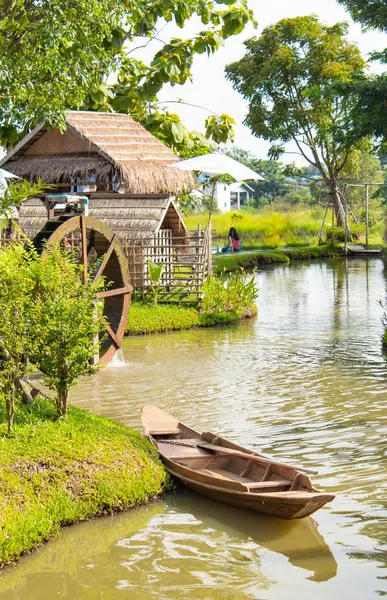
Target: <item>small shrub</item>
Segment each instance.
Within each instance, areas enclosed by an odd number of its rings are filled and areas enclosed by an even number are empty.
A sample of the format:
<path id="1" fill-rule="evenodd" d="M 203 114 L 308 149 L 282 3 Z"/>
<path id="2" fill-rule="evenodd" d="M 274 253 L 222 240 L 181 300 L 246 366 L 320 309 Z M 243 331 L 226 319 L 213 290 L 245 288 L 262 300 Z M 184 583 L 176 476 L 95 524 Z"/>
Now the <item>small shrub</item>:
<path id="1" fill-rule="evenodd" d="M 262 247 L 266 248 L 270 248 L 274 249 L 280 246 L 281 244 L 281 239 L 279 234 L 274 233 L 263 238 Z"/>
<path id="2" fill-rule="evenodd" d="M 345 231 L 344 227 L 327 227 L 325 231 L 327 241 L 340 242 L 345 242 Z M 357 240 L 362 236 L 364 227 L 354 225 L 356 226 L 351 226 L 351 236 L 348 236 L 353 240 Z"/>
<path id="3" fill-rule="evenodd" d="M 255 302 L 258 297 L 258 288 L 254 276 L 248 275 L 242 270 L 238 270 L 230 276 L 223 275 L 210 277 L 205 283 L 203 288 L 204 296 L 200 309 L 202 322 L 207 323 L 216 320 L 216 322 L 228 322 L 240 318 L 249 310 L 256 311 Z"/>

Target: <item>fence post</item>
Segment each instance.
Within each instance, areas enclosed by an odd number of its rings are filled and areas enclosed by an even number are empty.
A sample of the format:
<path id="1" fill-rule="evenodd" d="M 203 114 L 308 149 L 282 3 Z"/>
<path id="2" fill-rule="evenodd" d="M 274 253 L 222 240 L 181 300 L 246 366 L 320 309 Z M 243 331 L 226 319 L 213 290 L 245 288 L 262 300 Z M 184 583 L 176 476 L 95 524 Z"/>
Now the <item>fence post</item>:
<path id="1" fill-rule="evenodd" d="M 366 189 L 366 237 L 366 247 L 368 250 L 369 242 L 369 187 L 367 183 L 365 187 Z"/>
<path id="2" fill-rule="evenodd" d="M 349 192 L 347 184 L 345 187 L 345 204 L 344 208 L 345 216 L 345 236 L 344 251 L 345 255 L 347 254 L 348 240 L 348 198 Z"/>
<path id="3" fill-rule="evenodd" d="M 207 248 L 208 258 L 207 256 L 208 264 L 208 276 L 212 276 L 212 222 L 210 221 L 207 227 Z"/>

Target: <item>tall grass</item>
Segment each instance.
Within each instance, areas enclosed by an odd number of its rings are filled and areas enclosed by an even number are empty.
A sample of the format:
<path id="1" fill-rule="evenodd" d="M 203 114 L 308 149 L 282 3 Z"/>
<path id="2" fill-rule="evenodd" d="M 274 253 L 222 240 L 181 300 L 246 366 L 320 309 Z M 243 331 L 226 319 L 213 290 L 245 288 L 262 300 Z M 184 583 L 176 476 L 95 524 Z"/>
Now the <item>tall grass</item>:
<path id="1" fill-rule="evenodd" d="M 232 212 L 213 215 L 214 238 L 220 238 L 220 243 L 226 242 L 229 229 L 234 226 L 241 236 L 243 243 L 243 249 L 264 248 L 272 249 L 286 246 L 293 247 L 317 244 L 324 213 L 324 207 L 315 207 L 311 208 L 303 206 L 294 210 L 283 212 L 272 210 L 268 207 L 256 212 Z M 208 213 L 201 213 L 186 217 L 186 222 L 189 229 L 196 229 L 199 224 L 204 228 L 208 220 Z M 371 241 L 376 243 L 381 242 L 383 225 L 380 220 L 371 227 Z M 356 228 L 362 239 L 365 234 L 365 225 L 363 224 Z M 332 222 L 331 212 L 329 212 L 326 221 L 326 228 L 330 226 Z"/>

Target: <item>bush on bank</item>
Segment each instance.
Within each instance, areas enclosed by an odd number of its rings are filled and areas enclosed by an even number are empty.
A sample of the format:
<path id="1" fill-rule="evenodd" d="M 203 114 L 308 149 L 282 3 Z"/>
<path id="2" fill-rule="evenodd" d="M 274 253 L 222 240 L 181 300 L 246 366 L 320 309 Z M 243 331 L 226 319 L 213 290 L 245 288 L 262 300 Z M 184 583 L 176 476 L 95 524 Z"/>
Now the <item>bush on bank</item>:
<path id="1" fill-rule="evenodd" d="M 134 302 L 130 310 L 126 334 L 131 335 L 187 329 L 233 322 L 245 317 L 253 316 L 257 311 L 255 302 L 258 297 L 258 289 L 254 276 L 246 273 L 239 269 L 230 276 L 221 275 L 208 278 L 203 287 L 203 300 L 198 308 L 178 305 L 159 304 L 155 305 L 149 302 Z"/>
<path id="2" fill-rule="evenodd" d="M 67 421 L 56 417 L 54 403 L 38 399 L 32 406 L 21 406 L 16 415 L 13 436 L 6 436 L 6 418 L 2 406 L 0 410 L 0 432 L 2 436 L 0 451 L 0 566 L 16 560 L 24 553 L 31 551 L 59 531 L 61 527 L 80 521 L 138 505 L 161 493 L 168 483 L 168 478 L 152 445 L 137 432 L 115 422 L 74 407 L 70 407 Z"/>

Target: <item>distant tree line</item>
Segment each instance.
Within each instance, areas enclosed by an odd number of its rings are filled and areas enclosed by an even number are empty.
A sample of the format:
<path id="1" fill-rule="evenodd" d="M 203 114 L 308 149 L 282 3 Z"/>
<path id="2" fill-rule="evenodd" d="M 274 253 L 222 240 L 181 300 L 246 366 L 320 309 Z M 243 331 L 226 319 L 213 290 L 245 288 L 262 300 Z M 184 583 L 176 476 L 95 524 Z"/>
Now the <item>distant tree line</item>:
<path id="1" fill-rule="evenodd" d="M 250 200 L 250 206 L 258 209 L 273 203 L 292 206 L 302 204 L 307 205 L 326 204 L 329 191 L 316 168 L 310 165 L 299 167 L 288 165 L 272 159 L 265 160 L 258 158 L 248 151 L 235 147 L 227 148 L 227 154 L 255 171 L 264 177 L 264 181 L 250 181 L 249 185 L 254 191 Z M 383 165 L 378 156 L 374 152 L 355 152 L 351 161 L 342 175 L 342 180 L 337 183 L 342 188 L 345 182 L 350 183 L 367 182 L 380 183 L 387 182 L 387 167 Z M 361 209 L 364 204 L 364 189 L 356 188 L 351 191 L 351 203 Z M 371 190 L 371 195 L 375 194 L 383 204 L 386 193 L 384 189 L 373 186 Z"/>

